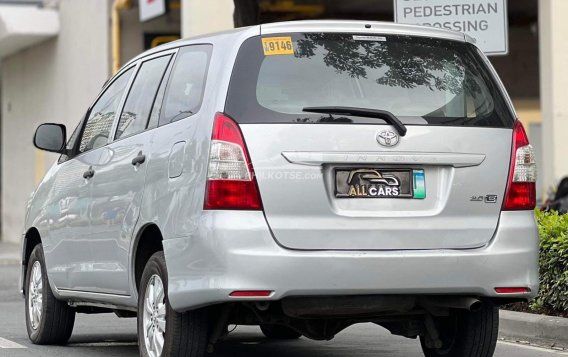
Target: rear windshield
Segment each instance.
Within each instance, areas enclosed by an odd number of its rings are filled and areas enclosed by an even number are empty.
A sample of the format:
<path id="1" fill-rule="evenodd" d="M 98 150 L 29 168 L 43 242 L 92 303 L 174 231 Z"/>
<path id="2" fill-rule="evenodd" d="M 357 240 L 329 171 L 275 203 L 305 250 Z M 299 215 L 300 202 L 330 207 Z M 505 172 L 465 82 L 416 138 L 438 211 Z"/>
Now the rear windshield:
<path id="1" fill-rule="evenodd" d="M 241 123 L 379 123 L 383 120 L 348 116 L 314 114 L 303 112 L 303 108 L 318 106 L 344 106 L 389 111 L 407 125 L 443 125 L 511 128 L 514 120 L 477 49 L 470 44 L 446 40 L 405 36 L 375 36 L 352 34 L 320 33 L 295 33 L 273 36 L 253 37 L 244 42 L 239 52 L 231 80 L 225 111 Z"/>

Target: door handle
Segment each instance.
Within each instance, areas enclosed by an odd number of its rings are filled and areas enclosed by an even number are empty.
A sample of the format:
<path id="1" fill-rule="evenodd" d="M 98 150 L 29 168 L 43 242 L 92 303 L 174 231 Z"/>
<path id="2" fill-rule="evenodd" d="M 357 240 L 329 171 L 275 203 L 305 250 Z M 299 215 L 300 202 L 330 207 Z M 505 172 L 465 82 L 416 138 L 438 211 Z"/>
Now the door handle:
<path id="1" fill-rule="evenodd" d="M 136 157 L 132 159 L 132 165 L 136 166 L 137 165 L 143 164 L 145 162 L 146 156 L 140 151 Z"/>
<path id="2" fill-rule="evenodd" d="M 95 172 L 92 167 L 89 167 L 89 169 L 83 173 L 83 176 L 85 179 L 89 179 L 93 177 L 95 173 Z"/>

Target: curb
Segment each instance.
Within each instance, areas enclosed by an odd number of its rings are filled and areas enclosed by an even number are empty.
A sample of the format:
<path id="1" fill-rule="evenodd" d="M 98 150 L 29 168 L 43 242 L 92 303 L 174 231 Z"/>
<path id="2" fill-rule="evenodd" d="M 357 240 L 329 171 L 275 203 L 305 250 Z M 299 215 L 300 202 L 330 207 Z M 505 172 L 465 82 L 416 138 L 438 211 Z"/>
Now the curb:
<path id="1" fill-rule="evenodd" d="M 512 340 L 518 342 L 528 342 L 532 344 L 549 347 L 560 348 L 568 348 L 568 318 L 554 317 L 550 316 L 502 310 L 500 312 L 500 322 L 499 337 L 508 340 Z"/>

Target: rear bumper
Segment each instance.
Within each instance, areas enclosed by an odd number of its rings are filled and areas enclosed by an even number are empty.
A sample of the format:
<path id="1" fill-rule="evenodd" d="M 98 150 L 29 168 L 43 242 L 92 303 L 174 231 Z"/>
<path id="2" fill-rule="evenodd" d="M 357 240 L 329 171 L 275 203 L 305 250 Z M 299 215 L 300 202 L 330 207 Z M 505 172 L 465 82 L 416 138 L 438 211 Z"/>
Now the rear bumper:
<path id="1" fill-rule="evenodd" d="M 231 292 L 239 290 L 271 290 L 274 294 L 262 300 L 277 300 L 290 296 L 391 294 L 464 294 L 485 297 L 534 298 L 538 291 L 538 232 L 532 211 L 506 212 L 501 213 L 499 226 L 490 244 L 482 248 L 467 250 L 369 251 L 297 251 L 284 248 L 276 243 L 269 230 L 262 212 L 236 212 L 210 211 L 203 214 L 200 229 L 194 236 L 164 240 L 164 248 L 169 277 L 169 298 L 173 308 L 182 311 L 217 303 L 244 300 L 228 296 Z M 527 287 L 531 289 L 531 293 L 502 295 L 495 293 L 495 287 Z"/>

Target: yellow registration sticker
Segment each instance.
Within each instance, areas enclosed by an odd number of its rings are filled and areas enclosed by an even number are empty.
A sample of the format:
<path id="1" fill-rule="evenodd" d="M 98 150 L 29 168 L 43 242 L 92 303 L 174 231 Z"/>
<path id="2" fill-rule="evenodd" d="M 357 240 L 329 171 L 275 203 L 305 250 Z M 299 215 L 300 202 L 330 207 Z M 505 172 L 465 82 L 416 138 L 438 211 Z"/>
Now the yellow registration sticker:
<path id="1" fill-rule="evenodd" d="M 294 51 L 291 36 L 285 37 L 276 37 L 262 38 L 262 43 L 264 54 L 265 56 L 276 55 L 287 55 L 294 54 Z"/>

